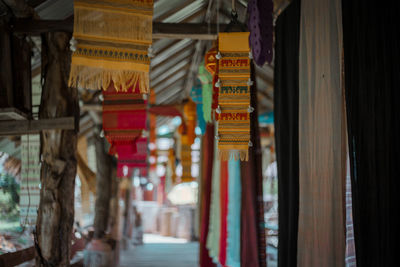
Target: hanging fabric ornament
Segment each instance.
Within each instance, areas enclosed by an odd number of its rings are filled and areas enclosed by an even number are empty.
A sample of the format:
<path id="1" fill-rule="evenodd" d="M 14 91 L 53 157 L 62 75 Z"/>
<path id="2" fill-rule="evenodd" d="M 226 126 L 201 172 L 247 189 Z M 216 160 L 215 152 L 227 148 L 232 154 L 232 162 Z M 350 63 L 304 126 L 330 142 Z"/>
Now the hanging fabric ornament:
<path id="1" fill-rule="evenodd" d="M 198 77 L 201 82 L 202 86 L 202 94 L 203 116 L 206 123 L 210 123 L 212 122 L 212 118 L 211 114 L 212 110 L 212 97 L 213 91 L 212 76 L 207 70 L 205 67 L 204 62 L 200 64 L 198 72 Z"/>
<path id="2" fill-rule="evenodd" d="M 188 137 L 188 144 L 191 146 L 194 142 L 196 136 L 195 131 L 197 119 L 196 116 L 196 105 L 190 98 L 187 103 L 186 102 L 183 108 L 184 112 L 184 117 L 186 126 L 182 133 Z"/>
<path id="3" fill-rule="evenodd" d="M 111 146 L 109 153 L 114 155 L 116 152 L 116 147 L 119 145 L 129 145 L 133 146 L 137 138 L 141 137 L 142 130 L 146 128 L 146 103 L 138 92 L 138 87 L 135 91 L 131 87 L 125 92 L 117 92 L 112 83 L 107 90 L 103 91 L 103 95 L 104 99 L 103 104 L 103 126 L 104 134 Z"/>
<path id="4" fill-rule="evenodd" d="M 116 153 L 118 157 L 117 172 L 117 177 L 132 177 L 134 169 L 139 169 L 141 176 L 147 176 L 147 137 L 139 137 L 134 145 L 128 144 L 121 144 L 116 147 Z"/>
<path id="5" fill-rule="evenodd" d="M 171 180 L 173 185 L 176 184 L 176 158 L 174 149 L 169 149 L 168 156 L 168 163 L 167 167 L 170 169 L 171 173 Z"/>
<path id="6" fill-rule="evenodd" d="M 181 181 L 182 183 L 195 181 L 191 174 L 192 159 L 191 158 L 191 141 L 189 136 L 185 134 L 181 134 L 181 158 L 182 172 Z"/>
<path id="7" fill-rule="evenodd" d="M 217 45 L 213 47 L 206 53 L 205 58 L 205 67 L 208 72 L 212 75 L 212 85 L 213 89 L 212 96 L 212 110 L 215 110 L 218 106 L 218 98 L 219 90 L 218 86 L 216 86 L 218 79 L 218 60 L 216 56 L 217 54 Z"/>
<path id="8" fill-rule="evenodd" d="M 267 62 L 271 64 L 273 57 L 273 0 L 250 0 L 248 4 L 248 27 L 250 31 L 250 38 L 251 50 L 252 56 L 257 65 L 262 66 Z"/>
<path id="9" fill-rule="evenodd" d="M 157 116 L 154 114 L 150 113 L 149 109 L 148 111 L 149 123 L 149 144 L 150 156 L 152 159 L 150 162 L 151 166 L 150 167 L 152 170 L 156 169 L 156 159 L 157 155 L 156 144 L 156 136 Z M 154 105 L 156 101 L 156 96 L 155 92 L 152 88 L 150 92 L 150 97 L 149 99 L 150 105 Z"/>
<path id="10" fill-rule="evenodd" d="M 107 89 L 112 82 L 117 90 L 127 91 L 129 87 L 138 85 L 141 93 L 148 93 L 149 87 L 149 65 L 148 48 L 152 41 L 153 0 L 135 0 L 131 1 L 121 0 L 102 0 L 96 1 L 74 0 L 74 31 L 71 47 L 73 51 L 71 68 L 69 80 L 69 86 L 90 89 Z"/>
<path id="11" fill-rule="evenodd" d="M 194 85 L 191 90 L 190 95 L 191 99 L 196 103 L 197 123 L 201 131 L 201 135 L 205 134 L 206 123 L 204 119 L 203 112 L 203 104 L 202 89 L 202 85 L 199 79 L 197 79 Z"/>
<path id="12" fill-rule="evenodd" d="M 250 106 L 250 87 L 252 84 L 250 77 L 250 66 L 248 32 L 241 32 L 237 33 L 219 33 L 219 47 L 221 58 L 219 61 L 219 70 L 220 88 L 218 101 L 220 113 L 215 116 L 219 120 L 218 133 L 218 141 L 219 157 L 223 160 L 228 160 L 232 157 L 235 159 L 248 160 L 248 151 L 250 143 L 250 114 L 252 110 Z"/>

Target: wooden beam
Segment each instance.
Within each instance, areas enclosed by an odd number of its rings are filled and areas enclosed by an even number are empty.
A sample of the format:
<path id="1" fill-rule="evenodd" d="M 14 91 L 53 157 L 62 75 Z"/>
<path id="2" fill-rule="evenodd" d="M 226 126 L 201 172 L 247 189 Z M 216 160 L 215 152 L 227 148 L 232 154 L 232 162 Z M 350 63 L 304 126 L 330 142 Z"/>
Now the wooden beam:
<path id="1" fill-rule="evenodd" d="M 153 39 L 169 38 L 174 39 L 183 39 L 187 38 L 199 40 L 217 40 L 217 28 L 216 24 L 210 24 L 210 28 L 207 23 L 159 23 L 155 22 L 153 25 Z M 227 24 L 222 24 L 224 25 L 220 25 L 220 28 L 224 28 Z"/>
<path id="2" fill-rule="evenodd" d="M 11 9 L 15 16 L 21 18 L 32 17 L 34 14 L 35 13 L 33 8 L 27 4 L 24 0 L 3 0 L 4 3 Z"/>
<path id="3" fill-rule="evenodd" d="M 75 122 L 74 117 L 64 117 L 60 118 L 48 119 L 33 120 L 11 121 L 0 121 L 0 136 L 24 135 L 25 134 L 36 134 L 43 130 L 61 129 L 66 130 L 71 130 L 75 129 Z"/>
<path id="4" fill-rule="evenodd" d="M 39 35 L 43 33 L 50 32 L 73 32 L 73 15 L 64 20 L 43 20 L 21 19 L 15 19 L 11 24 L 12 29 L 14 33 L 22 34 L 35 35 Z"/>
<path id="5" fill-rule="evenodd" d="M 160 39 L 164 38 L 177 39 L 183 39 L 187 38 L 201 40 L 215 40 L 217 37 L 217 24 L 197 23 L 171 23 L 153 22 L 153 39 Z M 14 33 L 33 35 L 39 35 L 46 32 L 54 32 L 58 31 L 71 32 L 73 31 L 73 18 L 72 16 L 64 20 L 42 20 L 20 19 L 16 19 L 12 24 L 12 28 Z M 227 24 L 220 24 L 220 29 L 226 28 Z"/>
<path id="6" fill-rule="evenodd" d="M 0 255 L 0 266 L 9 267 L 18 265 L 34 259 L 35 255 L 35 250 L 33 246 L 31 247 L 13 252 Z"/>
<path id="7" fill-rule="evenodd" d="M 92 111 L 98 112 L 102 112 L 102 105 L 100 104 L 84 104 L 84 105 L 80 107 L 81 112 Z"/>

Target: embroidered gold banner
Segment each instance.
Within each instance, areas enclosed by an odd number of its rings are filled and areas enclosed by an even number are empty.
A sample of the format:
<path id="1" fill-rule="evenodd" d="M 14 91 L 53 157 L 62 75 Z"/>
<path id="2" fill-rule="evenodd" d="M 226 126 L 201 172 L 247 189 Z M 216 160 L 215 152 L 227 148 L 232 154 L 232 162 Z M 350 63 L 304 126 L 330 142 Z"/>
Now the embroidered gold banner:
<path id="1" fill-rule="evenodd" d="M 250 87 L 252 83 L 250 79 L 249 36 L 248 32 L 238 33 L 219 33 L 219 58 L 218 62 L 219 76 L 218 86 L 219 86 L 218 106 L 216 117 L 218 121 L 218 142 L 219 156 L 221 160 L 238 159 L 244 161 L 248 161 L 248 150 L 250 143 L 250 112 L 252 112 L 250 105 Z"/>
<path id="2" fill-rule="evenodd" d="M 126 91 L 131 87 L 139 87 L 141 93 L 148 93 L 149 87 L 149 67 L 150 61 L 147 55 L 148 47 L 152 42 L 152 30 L 153 0 L 103 0 L 99 1 L 89 0 L 74 0 L 74 38 L 71 42 L 71 48 L 74 52 L 72 58 L 69 86 L 80 87 L 88 89 L 107 89 L 113 81 L 116 90 Z"/>

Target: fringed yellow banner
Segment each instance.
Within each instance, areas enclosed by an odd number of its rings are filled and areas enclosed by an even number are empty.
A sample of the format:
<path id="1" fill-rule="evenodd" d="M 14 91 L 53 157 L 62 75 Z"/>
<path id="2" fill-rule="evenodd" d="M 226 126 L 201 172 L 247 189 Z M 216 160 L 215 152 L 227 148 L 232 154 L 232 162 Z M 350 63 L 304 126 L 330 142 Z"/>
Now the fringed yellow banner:
<path id="1" fill-rule="evenodd" d="M 69 86 L 91 89 L 107 89 L 112 81 L 116 90 L 126 91 L 130 87 L 139 88 L 141 93 L 149 93 L 149 68 L 148 47 L 152 42 L 152 30 L 153 0 L 74 0 L 74 38 L 71 42 L 71 48 L 74 52 L 72 58 Z"/>
<path id="2" fill-rule="evenodd" d="M 249 35 L 248 31 L 241 33 L 219 33 L 219 53 L 217 53 L 219 70 L 219 80 L 217 84 L 219 91 L 218 101 L 219 105 L 216 111 L 216 117 L 218 121 L 218 133 L 217 137 L 218 141 L 219 156 L 220 160 L 239 159 L 243 161 L 248 161 L 248 149 L 251 145 L 250 138 L 250 113 L 254 110 L 250 105 L 250 86 L 253 84 L 250 78 Z"/>

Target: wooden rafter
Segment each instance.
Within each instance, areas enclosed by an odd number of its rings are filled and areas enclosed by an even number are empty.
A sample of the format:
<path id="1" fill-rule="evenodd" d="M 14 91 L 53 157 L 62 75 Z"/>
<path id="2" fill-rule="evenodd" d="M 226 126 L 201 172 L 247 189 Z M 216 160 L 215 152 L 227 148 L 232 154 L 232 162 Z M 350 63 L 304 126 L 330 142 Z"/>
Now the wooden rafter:
<path id="1" fill-rule="evenodd" d="M 0 136 L 20 135 L 29 134 L 36 134 L 43 130 L 59 129 L 66 130 L 71 130 L 75 129 L 75 122 L 74 117 L 64 117 L 60 118 L 47 119 L 35 120 L 31 120 L 9 121 L 4 121 L 0 122 Z"/>
<path id="2" fill-rule="evenodd" d="M 185 22 L 181 23 L 171 23 L 153 22 L 153 39 L 160 39 L 164 38 L 177 39 L 183 39 L 187 38 L 201 40 L 216 40 L 217 24 L 197 23 L 189 23 Z M 18 34 L 39 35 L 46 32 L 54 32 L 58 31 L 69 32 L 73 32 L 73 18 L 72 16 L 64 20 L 45 20 L 23 19 L 16 19 L 12 25 L 13 32 Z M 203 14 L 205 10 L 201 10 L 192 15 L 194 16 L 198 16 Z M 220 28 L 222 29 L 227 25 L 221 23 Z M 189 21 L 194 18 L 191 17 L 184 21 Z"/>

